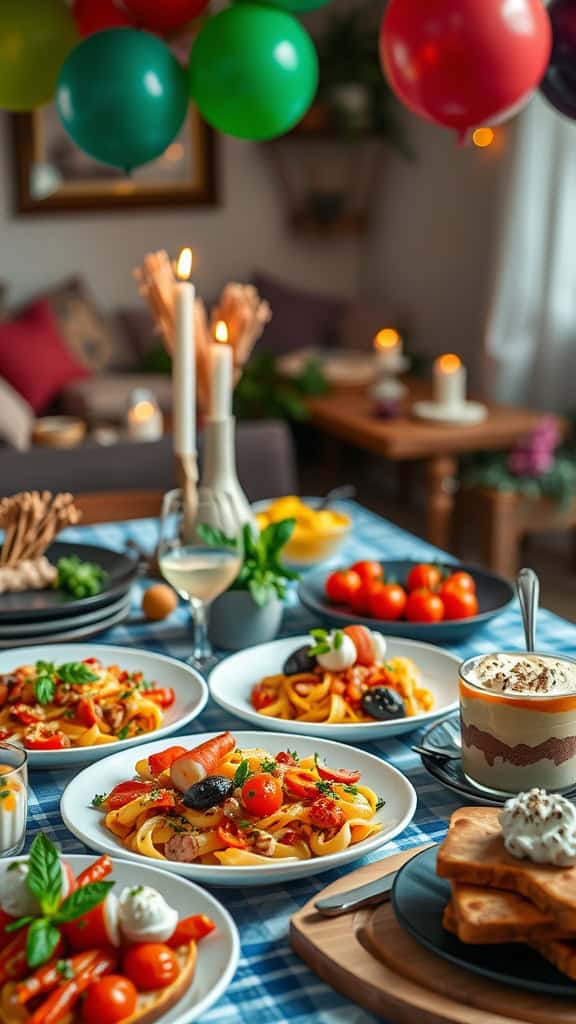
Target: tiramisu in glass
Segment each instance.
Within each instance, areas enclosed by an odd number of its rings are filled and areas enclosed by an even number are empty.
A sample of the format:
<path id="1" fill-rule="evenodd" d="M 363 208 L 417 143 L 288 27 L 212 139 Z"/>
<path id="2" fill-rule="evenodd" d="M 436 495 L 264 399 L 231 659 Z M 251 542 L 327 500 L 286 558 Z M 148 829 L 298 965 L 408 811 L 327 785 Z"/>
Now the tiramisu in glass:
<path id="1" fill-rule="evenodd" d="M 542 654 L 497 653 L 470 658 L 460 668 L 460 702 L 462 741 L 462 765 L 465 774 L 472 782 L 491 791 L 514 793 L 537 787 L 553 790 L 562 790 L 576 784 L 576 660 Z"/>

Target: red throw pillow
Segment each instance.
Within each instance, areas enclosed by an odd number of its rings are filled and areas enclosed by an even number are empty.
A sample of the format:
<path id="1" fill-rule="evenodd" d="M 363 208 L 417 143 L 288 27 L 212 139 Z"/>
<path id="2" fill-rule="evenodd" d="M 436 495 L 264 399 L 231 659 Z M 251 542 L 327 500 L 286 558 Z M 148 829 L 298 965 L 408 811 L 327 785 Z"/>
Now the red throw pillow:
<path id="1" fill-rule="evenodd" d="M 37 414 L 45 410 L 56 396 L 73 380 L 88 376 L 89 372 L 72 356 L 58 330 L 56 321 L 47 299 L 40 299 L 31 305 L 15 319 L 0 322 L 0 377 L 5 378 L 14 389 L 21 394 Z"/>

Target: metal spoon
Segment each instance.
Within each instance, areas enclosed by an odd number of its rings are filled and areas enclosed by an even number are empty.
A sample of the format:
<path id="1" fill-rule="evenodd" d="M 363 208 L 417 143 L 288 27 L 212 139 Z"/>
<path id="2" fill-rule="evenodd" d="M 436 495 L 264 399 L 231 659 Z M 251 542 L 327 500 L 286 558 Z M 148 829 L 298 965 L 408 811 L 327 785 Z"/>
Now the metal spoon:
<path id="1" fill-rule="evenodd" d="M 430 743 L 427 738 L 430 728 L 425 733 L 421 744 L 412 745 L 411 749 L 415 752 L 443 761 L 460 759 L 462 755 L 459 718 L 451 715 L 441 723 L 437 723 L 433 728 L 434 732 L 438 732 L 438 724 L 442 725 L 444 733 L 441 746 Z"/>
<path id="2" fill-rule="evenodd" d="M 531 568 L 521 568 L 518 573 L 516 584 L 524 628 L 526 648 L 528 652 L 534 652 L 536 648 L 536 619 L 539 601 L 540 585 L 538 575 Z"/>
<path id="3" fill-rule="evenodd" d="M 340 485 L 329 490 L 316 507 L 317 512 L 318 511 L 325 509 L 334 501 L 354 498 L 356 494 L 356 487 L 353 485 Z"/>

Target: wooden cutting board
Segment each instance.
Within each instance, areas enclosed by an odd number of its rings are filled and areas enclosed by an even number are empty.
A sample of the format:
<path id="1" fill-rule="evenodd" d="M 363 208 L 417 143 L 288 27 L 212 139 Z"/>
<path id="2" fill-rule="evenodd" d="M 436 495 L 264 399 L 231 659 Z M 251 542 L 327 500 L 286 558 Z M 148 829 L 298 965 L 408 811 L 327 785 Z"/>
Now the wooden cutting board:
<path id="1" fill-rule="evenodd" d="M 417 944 L 399 925 L 389 902 L 335 918 L 324 918 L 315 911 L 313 904 L 317 899 L 353 888 L 397 869 L 418 850 L 412 850 L 366 866 L 332 883 L 292 917 L 290 937 L 294 950 L 317 975 L 342 994 L 371 1012 L 396 1024 L 519 1024 L 576 1024 L 576 1009 L 572 1001 L 543 996 L 496 984 L 450 964 Z"/>

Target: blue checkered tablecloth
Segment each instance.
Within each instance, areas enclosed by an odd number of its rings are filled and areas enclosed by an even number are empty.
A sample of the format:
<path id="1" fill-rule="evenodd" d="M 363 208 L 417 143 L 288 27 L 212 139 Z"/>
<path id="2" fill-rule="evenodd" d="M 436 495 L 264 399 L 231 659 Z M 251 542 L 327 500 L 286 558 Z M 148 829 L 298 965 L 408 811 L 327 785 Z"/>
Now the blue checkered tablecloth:
<path id="1" fill-rule="evenodd" d="M 368 1024 L 378 1019 L 345 1000 L 316 977 L 292 952 L 288 940 L 288 917 L 339 873 L 334 872 L 265 889 L 215 890 L 217 897 L 227 906 L 239 927 L 242 947 L 239 969 L 225 996 L 202 1019 L 207 1024 L 280 1024 Z M 418 793 L 418 807 L 414 820 L 404 833 L 384 848 L 354 866 L 430 841 L 440 841 L 457 801 L 423 770 L 419 757 L 409 749 L 418 734 L 367 744 L 364 748 L 388 761 L 410 778 Z M 438 559 L 438 550 L 353 503 L 347 503 L 354 520 L 354 529 L 338 560 L 351 562 L 359 558 Z M 185 658 L 190 652 L 191 642 L 188 612 L 183 606 L 165 623 L 144 623 L 139 610 L 143 583 L 134 587 L 132 615 L 126 623 L 98 637 L 98 642 L 136 646 Z M 68 852 L 86 852 L 80 843 L 68 833 L 59 816 L 59 800 L 72 772 L 39 770 L 32 773 L 29 839 L 42 828 Z M 465 642 L 448 648 L 463 657 L 496 649 L 520 649 L 524 642 L 519 609 L 515 604 Z M 63 539 L 107 545 L 121 550 L 129 538 L 151 551 L 157 540 L 157 522 L 142 520 L 70 529 L 63 534 Z M 576 656 L 576 626 L 544 610 L 538 620 L 538 647 Z M 218 731 L 243 728 L 242 724 L 210 702 L 198 720 L 185 731 Z M 317 622 L 299 603 L 294 592 L 288 599 L 282 635 L 302 634 Z"/>

